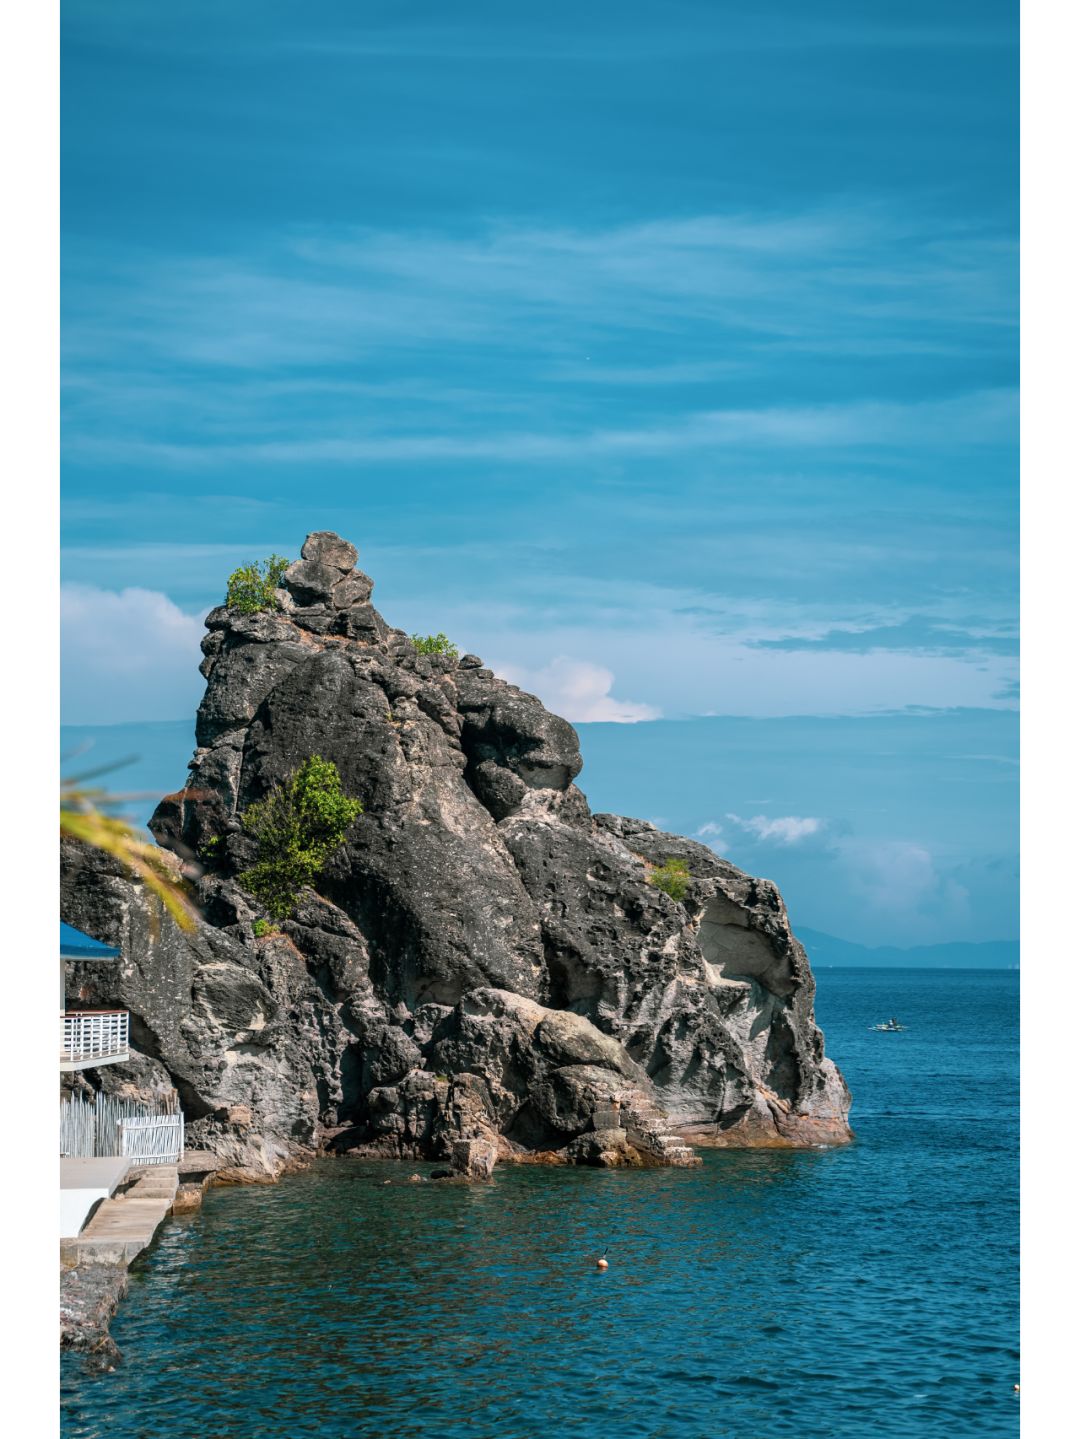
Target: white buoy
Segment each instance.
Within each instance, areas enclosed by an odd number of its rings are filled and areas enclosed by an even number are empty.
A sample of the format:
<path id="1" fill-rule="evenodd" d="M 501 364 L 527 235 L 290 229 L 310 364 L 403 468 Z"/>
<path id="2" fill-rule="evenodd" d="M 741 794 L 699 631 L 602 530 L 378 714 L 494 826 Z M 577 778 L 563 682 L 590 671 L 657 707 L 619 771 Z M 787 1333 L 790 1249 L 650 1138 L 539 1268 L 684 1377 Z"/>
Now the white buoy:
<path id="1" fill-rule="evenodd" d="M 608 1267 L 608 1262 L 605 1258 L 600 1258 L 597 1262 L 597 1268 L 601 1270 L 606 1270 Z"/>

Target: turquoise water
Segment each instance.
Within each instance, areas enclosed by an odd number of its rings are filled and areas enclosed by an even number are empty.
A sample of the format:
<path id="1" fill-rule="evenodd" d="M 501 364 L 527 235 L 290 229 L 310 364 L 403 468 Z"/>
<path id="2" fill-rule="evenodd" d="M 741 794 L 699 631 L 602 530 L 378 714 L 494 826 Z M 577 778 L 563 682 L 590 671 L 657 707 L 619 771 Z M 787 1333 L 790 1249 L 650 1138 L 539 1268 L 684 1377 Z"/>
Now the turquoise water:
<path id="1" fill-rule="evenodd" d="M 274 1187 L 210 1191 L 199 1215 L 170 1223 L 140 1266 L 112 1331 L 126 1361 L 114 1375 L 89 1376 L 67 1355 L 62 1376 L 63 1439 L 137 1439 L 160 1432 L 182 1439 L 438 1435 L 440 1439 L 520 1439 L 618 1435 L 657 1439 L 764 1439 L 768 1436 L 993 1436 L 1017 1434 L 1017 1055 L 1018 975 L 1008 972 L 823 970 L 819 977 L 819 1018 L 856 1097 L 857 1143 L 840 1151 L 707 1153 L 700 1171 L 613 1172 L 502 1167 L 491 1186 L 463 1187 L 405 1183 L 418 1167 L 329 1160 Z M 904 1035 L 870 1034 L 867 1025 L 894 1013 L 910 1026 Z M 592 1260 L 607 1245 L 611 1268 L 600 1274 Z"/>

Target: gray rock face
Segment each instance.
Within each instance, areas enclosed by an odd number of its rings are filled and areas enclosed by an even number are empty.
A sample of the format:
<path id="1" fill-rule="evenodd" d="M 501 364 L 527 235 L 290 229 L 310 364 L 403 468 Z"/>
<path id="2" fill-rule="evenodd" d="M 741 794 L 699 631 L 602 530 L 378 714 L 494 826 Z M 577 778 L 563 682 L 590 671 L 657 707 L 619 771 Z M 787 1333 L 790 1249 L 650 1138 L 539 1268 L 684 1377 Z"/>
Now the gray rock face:
<path id="1" fill-rule="evenodd" d="M 82 1351 L 87 1372 L 111 1372 L 119 1364 L 121 1356 L 109 1333 L 109 1323 L 128 1288 L 127 1266 L 108 1264 L 90 1264 L 61 1270 L 60 1279 L 60 1346 Z"/>
<path id="2" fill-rule="evenodd" d="M 371 607 L 372 580 L 355 569 L 356 549 L 334 534 L 316 533 L 286 574 L 280 611 L 243 617 L 219 608 L 208 615 L 202 672 L 207 679 L 187 786 L 159 804 L 151 826 L 160 844 L 187 865 L 204 920 L 185 935 L 106 858 L 67 844 L 62 868 L 63 918 L 124 950 L 121 966 L 79 967 L 88 997 L 129 1007 L 138 1062 L 101 1070 L 102 1085 L 177 1086 L 190 1122 L 192 1142 L 221 1154 L 238 1174 L 271 1174 L 318 1147 L 451 1159 L 456 1144 L 483 1140 L 504 1159 L 547 1153 L 594 1163 L 682 1162 L 673 1129 L 701 1144 L 800 1144 L 846 1141 L 849 1095 L 813 1021 L 813 977 L 775 886 L 742 873 L 704 847 L 634 820 L 593 813 L 574 782 L 582 763 L 575 731 L 532 696 L 497 678 L 474 656 L 423 655 Z M 240 816 L 313 753 L 332 760 L 365 811 L 280 934 L 257 940 L 251 930 L 260 910 L 235 880 L 253 856 Z M 650 871 L 671 856 L 686 860 L 692 881 L 681 904 L 648 882 Z M 615 1104 L 639 1119 L 598 1145 L 594 1113 Z"/>
<path id="3" fill-rule="evenodd" d="M 301 550 L 301 556 L 304 561 L 318 562 L 331 568 L 346 576 L 352 572 L 358 557 L 358 552 L 354 546 L 331 531 L 317 531 L 308 535 Z"/>

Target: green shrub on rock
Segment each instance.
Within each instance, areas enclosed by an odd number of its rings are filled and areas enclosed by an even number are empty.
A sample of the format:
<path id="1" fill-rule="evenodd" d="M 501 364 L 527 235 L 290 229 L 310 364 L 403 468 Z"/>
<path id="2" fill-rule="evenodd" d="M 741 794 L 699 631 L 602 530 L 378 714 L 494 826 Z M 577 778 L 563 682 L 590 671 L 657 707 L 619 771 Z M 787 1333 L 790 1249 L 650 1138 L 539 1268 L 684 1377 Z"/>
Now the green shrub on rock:
<path id="1" fill-rule="evenodd" d="M 273 920 L 282 920 L 291 913 L 304 886 L 312 884 L 333 852 L 341 845 L 349 827 L 362 812 L 362 803 L 343 794 L 339 772 L 333 762 L 314 755 L 263 800 L 251 805 L 242 816 L 243 827 L 258 843 L 256 863 L 238 876 L 238 882 L 266 908 Z"/>
<path id="2" fill-rule="evenodd" d="M 682 902 L 688 890 L 691 876 L 686 861 L 670 857 L 662 865 L 654 869 L 648 876 L 649 883 L 662 890 L 674 900 Z"/>
<path id="3" fill-rule="evenodd" d="M 255 938 L 262 938 L 275 935 L 281 932 L 278 926 L 266 919 L 256 919 L 252 925 L 252 931 Z"/>
<path id="4" fill-rule="evenodd" d="M 245 614 L 276 610 L 281 607 L 277 594 L 289 562 L 281 556 L 273 555 L 266 559 L 238 568 L 229 576 L 225 604 L 230 611 Z"/>
<path id="5" fill-rule="evenodd" d="M 417 651 L 422 654 L 441 654 L 456 659 L 459 654 L 458 647 L 442 632 L 435 635 L 422 636 L 414 633 L 411 638 Z"/>

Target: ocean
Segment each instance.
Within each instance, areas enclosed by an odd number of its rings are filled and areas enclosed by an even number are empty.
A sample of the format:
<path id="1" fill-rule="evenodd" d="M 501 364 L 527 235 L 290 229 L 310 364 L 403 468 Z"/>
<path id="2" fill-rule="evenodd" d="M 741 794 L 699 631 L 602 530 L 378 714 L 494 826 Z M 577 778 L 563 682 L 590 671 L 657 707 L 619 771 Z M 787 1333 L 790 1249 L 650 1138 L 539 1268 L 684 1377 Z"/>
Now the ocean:
<path id="1" fill-rule="evenodd" d="M 851 1439 L 947 1439 L 1018 1434 L 1018 973 L 1007 971 L 819 970 L 817 1017 L 854 1094 L 855 1144 L 834 1151 L 704 1151 L 702 1169 L 635 1172 L 500 1166 L 490 1186 L 409 1184 L 432 1166 L 329 1159 L 272 1187 L 211 1190 L 198 1214 L 170 1222 L 132 1272 L 130 1292 L 111 1328 L 125 1360 L 115 1374 L 89 1376 L 72 1354 L 61 1361 L 63 1439 L 141 1439 L 157 1431 L 183 1439 L 417 1436 L 522 1439 L 617 1435 L 645 1439 L 762 1439 L 790 1435 Z M 902 1034 L 872 1033 L 867 1026 L 894 1014 L 908 1027 Z M 606 1248 L 610 1269 L 598 1272 L 594 1258 Z"/>

